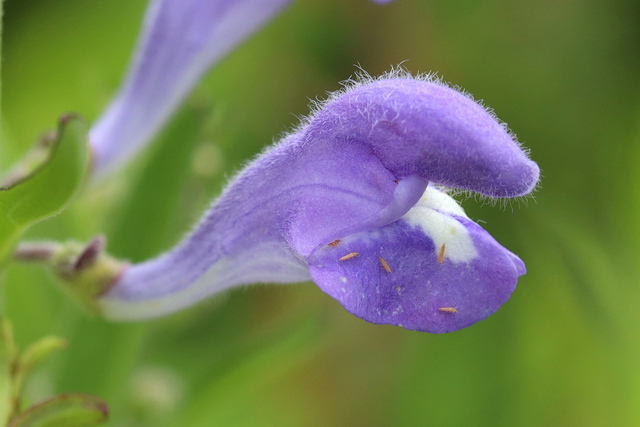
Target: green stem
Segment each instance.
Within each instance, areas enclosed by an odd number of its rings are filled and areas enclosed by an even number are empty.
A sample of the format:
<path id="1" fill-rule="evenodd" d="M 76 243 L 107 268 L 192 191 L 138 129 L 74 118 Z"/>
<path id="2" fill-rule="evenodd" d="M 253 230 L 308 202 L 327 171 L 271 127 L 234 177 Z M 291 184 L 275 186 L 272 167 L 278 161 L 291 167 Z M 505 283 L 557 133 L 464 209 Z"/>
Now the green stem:
<path id="1" fill-rule="evenodd" d="M 13 255 L 14 260 L 18 262 L 48 262 L 55 254 L 60 245 L 55 243 L 47 242 L 30 242 L 28 243 L 21 243 L 16 248 Z"/>
<path id="2" fill-rule="evenodd" d="M 0 0 L 0 106 L 1 106 L 2 80 L 1 76 L 2 56 L 2 32 L 3 10 L 3 0 Z M 1 108 L 0 109 L 0 118 L 1 116 Z M 0 122 L 0 126 L 2 125 Z"/>
<path id="3" fill-rule="evenodd" d="M 18 412 L 20 407 L 19 388 L 19 384 L 16 380 L 16 373 L 18 361 L 18 351 L 13 336 L 13 328 L 8 320 L 0 318 L 0 368 L 2 371 L 0 381 L 1 402 L 0 403 L 0 422 L 4 422 L 8 423 Z"/>

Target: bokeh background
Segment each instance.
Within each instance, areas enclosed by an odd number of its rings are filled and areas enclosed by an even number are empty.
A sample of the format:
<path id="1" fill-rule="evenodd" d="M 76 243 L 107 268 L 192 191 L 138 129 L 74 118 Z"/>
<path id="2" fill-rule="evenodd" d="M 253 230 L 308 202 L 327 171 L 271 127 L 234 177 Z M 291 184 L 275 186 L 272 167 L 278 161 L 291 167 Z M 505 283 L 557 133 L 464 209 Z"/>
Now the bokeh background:
<path id="1" fill-rule="evenodd" d="M 544 175 L 536 198 L 499 207 L 468 199 L 462 206 L 505 246 L 521 256 L 529 268 L 509 302 L 496 315 L 465 330 L 445 335 L 429 335 L 390 326 L 374 326 L 350 315 L 311 283 L 286 286 L 258 285 L 232 291 L 166 319 L 136 324 L 111 324 L 86 316 L 56 288 L 55 281 L 41 268 L 12 265 L 3 276 L 2 312 L 14 322 L 18 342 L 23 346 L 49 333 L 70 339 L 70 347 L 47 362 L 30 381 L 26 390 L 31 401 L 59 392 L 85 392 L 102 396 L 111 404 L 111 426 L 518 426 L 640 426 L 640 4 L 637 0 L 399 0 L 383 8 L 365 0 L 300 0 L 211 71 L 147 152 L 119 173 L 89 186 L 68 211 L 29 230 L 29 238 L 86 240 L 98 232 L 106 233 L 111 254 L 137 262 L 168 249 L 187 232 L 234 171 L 299 120 L 311 98 L 322 97 L 356 72 L 355 64 L 376 75 L 401 62 L 412 72 L 435 72 L 485 101 L 531 150 Z M 75 111 L 94 121 L 114 93 L 128 62 L 146 4 L 145 0 L 5 0 L 2 118 L 0 164 L 5 169 L 66 111 Z"/>

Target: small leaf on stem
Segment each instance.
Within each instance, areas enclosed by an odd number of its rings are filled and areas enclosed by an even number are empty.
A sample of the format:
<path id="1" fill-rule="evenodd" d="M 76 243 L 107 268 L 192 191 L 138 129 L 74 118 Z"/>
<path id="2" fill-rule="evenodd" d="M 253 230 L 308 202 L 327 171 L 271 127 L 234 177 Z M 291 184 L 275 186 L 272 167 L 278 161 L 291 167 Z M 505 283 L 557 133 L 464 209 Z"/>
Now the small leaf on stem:
<path id="1" fill-rule="evenodd" d="M 0 183 L 0 265 L 6 262 L 21 235 L 33 224 L 62 211 L 76 194 L 84 182 L 89 164 L 89 153 L 87 141 L 87 126 L 82 118 L 72 115 L 66 115 L 60 119 L 57 133 L 45 137 Z"/>
<path id="2" fill-rule="evenodd" d="M 62 394 L 46 400 L 30 407 L 13 419 L 8 427 L 52 427 L 56 426 L 75 427 L 91 426 L 103 423 L 108 417 L 108 407 L 105 401 L 95 396 L 83 394 Z"/>

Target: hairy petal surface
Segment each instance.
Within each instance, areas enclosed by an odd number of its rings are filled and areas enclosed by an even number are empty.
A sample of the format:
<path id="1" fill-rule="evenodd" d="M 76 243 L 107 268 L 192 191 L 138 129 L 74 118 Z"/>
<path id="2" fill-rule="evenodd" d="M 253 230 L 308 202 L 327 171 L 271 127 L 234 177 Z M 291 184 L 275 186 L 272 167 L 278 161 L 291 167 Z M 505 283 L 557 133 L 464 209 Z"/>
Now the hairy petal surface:
<path id="1" fill-rule="evenodd" d="M 317 115 L 309 126 L 308 132 L 316 140 L 334 140 L 348 134 L 348 139 L 365 143 L 388 170 L 400 177 L 416 174 L 432 182 L 449 187 L 466 189 L 491 197 L 515 197 L 527 194 L 534 189 L 539 177 L 539 169 L 536 163 L 531 161 L 502 125 L 481 106 L 471 99 L 444 85 L 415 79 L 381 79 L 355 88 L 334 99 Z"/>
<path id="2" fill-rule="evenodd" d="M 99 173 L 120 163 L 138 151 L 159 129 L 207 69 L 289 4 L 292 0 L 152 0 L 146 14 L 143 28 L 129 72 L 119 93 L 90 131 L 90 140 L 94 155 L 94 171 Z"/>
<path id="3" fill-rule="evenodd" d="M 501 125 L 470 99 L 439 83 L 405 78 L 388 78 L 357 85 L 329 99 L 314 116 L 275 146 L 268 149 L 234 179 L 191 234 L 175 249 L 155 259 L 129 267 L 100 299 L 105 316 L 116 319 L 134 319 L 159 316 L 190 305 L 213 293 L 235 286 L 258 282 L 295 282 L 309 279 L 309 260 L 318 258 L 328 243 L 355 235 L 374 236 L 399 221 L 408 230 L 420 230 L 419 221 L 407 214 L 421 198 L 430 181 L 495 196 L 522 195 L 535 186 L 539 172 Z M 494 250 L 491 237 L 461 214 L 438 220 L 470 235 L 478 254 L 487 245 L 486 254 Z M 397 248 L 418 243 L 399 235 Z M 484 258 L 474 259 L 472 264 L 479 274 L 489 274 L 479 266 Z M 446 256 L 455 262 L 456 246 L 452 242 Z M 424 231 L 408 233 L 424 237 Z M 451 269 L 451 277 L 461 272 Z M 431 244 L 439 245 L 437 235 Z M 357 244 L 370 242 L 370 237 Z"/>
<path id="4" fill-rule="evenodd" d="M 507 301 L 516 286 L 517 278 L 526 271 L 522 261 L 495 241 L 486 231 L 468 219 L 456 202 L 447 195 L 429 187 L 421 201 L 401 219 L 377 230 L 355 234 L 347 237 L 334 246 L 327 246 L 316 251 L 309 259 L 311 276 L 321 289 L 338 301 L 351 313 L 372 323 L 398 325 L 407 329 L 438 333 L 450 332 L 466 327 L 495 313 L 501 305 Z"/>

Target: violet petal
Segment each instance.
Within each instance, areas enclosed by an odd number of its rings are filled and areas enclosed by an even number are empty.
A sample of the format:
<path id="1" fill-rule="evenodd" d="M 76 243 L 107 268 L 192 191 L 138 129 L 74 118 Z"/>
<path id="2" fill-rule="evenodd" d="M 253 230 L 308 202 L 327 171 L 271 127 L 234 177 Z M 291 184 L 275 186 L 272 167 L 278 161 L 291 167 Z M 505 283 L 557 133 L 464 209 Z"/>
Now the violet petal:
<path id="1" fill-rule="evenodd" d="M 409 264 L 422 257 L 402 247 L 434 252 L 428 239 L 407 228 L 407 213 L 421 198 L 429 181 L 474 191 L 490 196 L 517 196 L 525 194 L 535 187 L 540 172 L 501 125 L 482 108 L 465 96 L 437 82 L 391 76 L 357 85 L 330 98 L 317 113 L 281 142 L 265 151 L 233 180 L 193 232 L 175 249 L 155 259 L 128 267 L 101 300 L 105 316 L 115 319 L 139 319 L 163 315 L 195 303 L 212 294 L 231 287 L 258 282 L 286 283 L 309 280 L 308 263 L 312 261 L 312 276 L 317 277 L 316 260 L 327 249 L 321 249 L 336 239 L 345 239 L 352 235 L 375 236 L 353 241 L 365 249 L 383 230 L 394 240 L 394 261 L 405 256 Z M 443 328 L 469 324 L 496 310 L 512 291 L 518 274 L 524 272 L 524 266 L 478 226 L 467 220 L 448 219 L 469 232 L 481 257 L 465 264 L 477 274 L 478 287 L 473 289 L 486 296 L 492 292 L 488 285 L 497 277 L 492 268 L 503 268 L 495 295 L 490 302 L 479 304 L 475 313 L 461 322 Z M 333 291 L 335 283 L 317 276 L 318 284 L 348 307 L 349 303 Z M 448 262 L 444 271 L 450 281 L 466 272 Z M 496 258 L 495 265 L 482 265 L 485 255 Z M 360 316 L 372 321 L 390 321 L 358 312 Z M 415 290 L 414 298 L 427 298 L 429 294 Z M 406 327 L 426 329 L 430 326 L 402 323 Z M 452 245 L 445 256 L 454 256 L 456 252 Z M 434 265 L 424 264 L 427 276 Z M 362 274 L 368 274 L 370 266 L 365 265 Z M 409 234 L 394 233 L 397 228 Z M 404 271 L 419 274 L 405 266 Z M 461 299 L 450 302 L 464 305 Z M 428 299 L 414 304 L 428 304 Z M 370 307 L 379 305 L 374 299 Z"/>
<path id="2" fill-rule="evenodd" d="M 509 298 L 516 286 L 518 276 L 525 273 L 524 265 L 520 259 L 497 243 L 487 232 L 466 217 L 461 209 L 447 210 L 442 208 L 443 204 L 456 204 L 448 196 L 430 187 L 421 201 L 404 218 L 377 230 L 350 235 L 335 246 L 327 246 L 315 252 L 309 259 L 312 279 L 321 289 L 338 301 L 351 313 L 372 323 L 398 325 L 407 329 L 438 333 L 450 332 L 466 327 L 495 313 Z M 339 260 L 347 254 L 356 254 L 350 258 Z"/>

